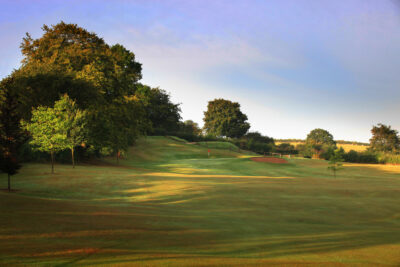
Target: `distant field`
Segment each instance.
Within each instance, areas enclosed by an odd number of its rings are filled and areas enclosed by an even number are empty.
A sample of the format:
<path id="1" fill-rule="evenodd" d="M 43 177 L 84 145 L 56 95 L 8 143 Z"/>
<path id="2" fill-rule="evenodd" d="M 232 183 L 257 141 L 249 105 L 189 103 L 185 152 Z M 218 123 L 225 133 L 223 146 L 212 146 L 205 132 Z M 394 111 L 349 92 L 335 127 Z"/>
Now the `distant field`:
<path id="1" fill-rule="evenodd" d="M 358 152 L 362 152 L 366 150 L 367 150 L 368 146 L 367 145 L 353 144 L 342 144 L 338 143 L 337 145 L 339 148 L 341 147 L 347 152 L 351 150 L 354 150 Z M 278 145 L 282 143 L 290 143 L 290 144 L 295 146 L 299 144 L 304 144 L 304 142 L 297 141 L 295 142 L 284 142 L 278 141 L 274 143 L 277 145 Z"/>
<path id="2" fill-rule="evenodd" d="M 49 164 L 26 164 L 13 180 L 13 187 L 18 191 L 11 193 L 0 191 L 0 266 L 82 266 L 86 265 L 97 266 L 111 265 L 118 266 L 250 266 L 278 265 L 286 266 L 400 266 L 400 166 L 345 164 L 335 180 L 327 168 L 327 161 L 306 159 L 289 159 L 287 164 L 279 164 L 251 161 L 250 156 L 225 149 L 213 148 L 210 160 L 207 154 L 207 147 L 175 141 L 164 137 L 150 137 L 140 140 L 129 152 L 128 157 L 116 165 L 112 158 L 96 165 L 81 165 L 73 169 L 68 165 L 56 165 L 56 173 L 51 176 Z M 0 175 L 0 188 L 6 188 L 6 175 Z"/>

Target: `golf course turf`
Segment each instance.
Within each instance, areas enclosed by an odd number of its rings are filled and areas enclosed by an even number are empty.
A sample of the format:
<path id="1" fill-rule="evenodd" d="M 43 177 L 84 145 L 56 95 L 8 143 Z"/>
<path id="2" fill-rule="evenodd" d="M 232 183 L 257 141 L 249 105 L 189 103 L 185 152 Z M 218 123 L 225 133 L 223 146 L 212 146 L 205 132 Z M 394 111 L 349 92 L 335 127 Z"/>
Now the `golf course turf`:
<path id="1" fill-rule="evenodd" d="M 238 153 L 227 149 L 213 148 L 209 159 L 207 144 L 190 144 L 163 137 L 148 137 L 140 140 L 118 164 L 111 157 L 100 164 L 81 164 L 74 169 L 69 165 L 55 165 L 55 174 L 51 174 L 50 164 L 27 163 L 12 179 L 13 192 L 0 191 L 0 265 L 79 266 L 85 265 L 150 266 L 254 265 L 309 266 L 400 266 L 400 166 L 345 164 L 334 179 L 326 161 L 292 158 L 285 164 L 251 161 L 252 154 Z M 7 188 L 6 174 L 0 174 L 0 188 Z"/>

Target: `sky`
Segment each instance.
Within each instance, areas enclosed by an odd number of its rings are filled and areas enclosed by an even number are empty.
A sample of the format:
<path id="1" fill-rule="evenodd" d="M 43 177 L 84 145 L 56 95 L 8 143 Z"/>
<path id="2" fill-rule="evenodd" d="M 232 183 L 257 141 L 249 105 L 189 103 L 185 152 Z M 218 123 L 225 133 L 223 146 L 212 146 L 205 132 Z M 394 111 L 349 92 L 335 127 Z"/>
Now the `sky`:
<path id="1" fill-rule="evenodd" d="M 202 125 L 208 101 L 218 98 L 228 99 L 240 103 L 242 111 L 247 115 L 252 130 L 276 138 L 293 138 L 304 139 L 313 128 L 327 129 L 336 139 L 368 142 L 372 126 L 378 123 L 388 124 L 400 131 L 400 0 L 272 0 L 268 1 L 204 0 L 146 0 L 82 1 L 0 0 L 0 78 L 4 77 L 20 66 L 21 55 L 19 46 L 27 31 L 35 38 L 41 37 L 43 24 L 53 25 L 59 22 L 74 23 L 100 36 L 110 45 L 120 43 L 133 52 L 143 68 L 143 83 L 169 91 L 173 102 L 181 104 L 183 120 L 190 119 Z"/>

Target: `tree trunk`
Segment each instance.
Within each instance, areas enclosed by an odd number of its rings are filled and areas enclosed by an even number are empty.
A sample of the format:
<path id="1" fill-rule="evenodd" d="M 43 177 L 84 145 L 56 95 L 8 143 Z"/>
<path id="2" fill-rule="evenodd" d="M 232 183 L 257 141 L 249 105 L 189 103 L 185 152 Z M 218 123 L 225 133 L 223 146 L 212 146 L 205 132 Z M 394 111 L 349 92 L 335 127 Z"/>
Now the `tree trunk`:
<path id="1" fill-rule="evenodd" d="M 119 151 L 117 151 L 116 156 L 117 164 L 119 164 Z"/>
<path id="2" fill-rule="evenodd" d="M 72 161 L 72 165 L 74 169 L 75 167 L 74 152 L 74 147 L 72 147 L 71 149 Z"/>
<path id="3" fill-rule="evenodd" d="M 11 191 L 10 178 L 11 177 L 9 173 L 8 176 L 8 191 L 10 192 Z"/>
<path id="4" fill-rule="evenodd" d="M 51 161 L 52 169 L 51 173 L 54 174 L 54 152 L 52 149 L 51 154 Z"/>

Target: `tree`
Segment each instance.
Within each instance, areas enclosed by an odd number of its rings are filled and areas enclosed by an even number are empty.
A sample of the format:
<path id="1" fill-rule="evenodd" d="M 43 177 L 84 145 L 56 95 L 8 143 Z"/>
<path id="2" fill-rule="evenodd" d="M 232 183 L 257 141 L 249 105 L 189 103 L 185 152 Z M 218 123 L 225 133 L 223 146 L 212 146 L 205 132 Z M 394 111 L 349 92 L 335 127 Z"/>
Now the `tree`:
<path id="1" fill-rule="evenodd" d="M 333 138 L 332 134 L 331 134 L 327 131 L 323 129 L 318 128 L 313 130 L 307 135 L 306 141 L 306 145 L 308 148 L 312 148 L 314 150 L 314 154 L 319 158 L 320 158 L 321 154 L 328 151 L 332 151 L 332 149 L 336 147 L 336 143 Z M 329 160 L 330 155 L 326 155 L 326 159 L 327 157 Z"/>
<path id="2" fill-rule="evenodd" d="M 89 122 L 93 130 L 89 138 L 96 147 L 101 147 L 104 155 L 110 155 L 111 153 L 115 153 L 118 162 L 120 153 L 127 150 L 130 145 L 132 145 L 139 135 L 143 135 L 148 128 L 148 123 L 145 116 L 145 112 L 144 108 L 140 102 L 136 97 L 127 97 L 121 100 L 115 100 L 112 104 L 105 106 L 97 112 L 91 112 Z"/>
<path id="3" fill-rule="evenodd" d="M 239 103 L 223 99 L 216 99 L 208 102 L 207 110 L 204 114 L 204 128 L 208 134 L 219 136 L 224 136 L 234 138 L 239 138 L 246 134 L 251 125 L 247 121 L 247 116 L 241 112 Z"/>
<path id="4" fill-rule="evenodd" d="M 342 148 L 334 151 L 329 160 L 329 164 L 328 168 L 330 171 L 331 169 L 333 173 L 335 178 L 336 178 L 336 172 L 342 169 L 342 162 L 344 161 L 343 157 L 344 153 L 344 151 Z"/>
<path id="5" fill-rule="evenodd" d="M 191 120 L 187 120 L 183 122 L 182 122 L 180 126 L 180 132 L 182 132 L 184 134 L 197 136 L 201 134 L 201 130 L 197 123 Z"/>
<path id="6" fill-rule="evenodd" d="M 57 110 L 53 108 L 40 106 L 38 108 L 32 110 L 32 116 L 30 122 L 22 122 L 23 127 L 31 134 L 31 139 L 30 144 L 37 150 L 46 152 L 50 152 L 51 158 L 52 173 L 54 173 L 54 154 L 59 151 L 63 150 L 67 148 L 67 143 L 66 122 L 62 118 Z"/>
<path id="7" fill-rule="evenodd" d="M 371 128 L 372 137 L 370 140 L 370 145 L 372 150 L 383 152 L 393 152 L 399 149 L 400 145 L 400 140 L 398 136 L 398 132 L 396 130 L 392 129 L 390 125 L 388 126 L 380 123 L 376 126 L 373 126 L 372 130 Z"/>
<path id="8" fill-rule="evenodd" d="M 150 124 L 150 126 L 148 130 L 149 134 L 153 134 L 164 135 L 170 133 L 176 133 L 179 129 L 179 125 L 181 118 L 180 114 L 181 110 L 178 104 L 174 104 L 170 99 L 170 95 L 166 91 L 159 88 L 152 88 L 146 85 L 138 84 L 137 87 L 136 95 L 143 105 L 146 111 L 147 119 Z"/>
<path id="9" fill-rule="evenodd" d="M 13 82 L 12 77 L 7 77 L 0 82 L 0 162 L 0 170 L 8 174 L 8 190 L 11 191 L 11 176 L 17 173 L 21 166 L 18 160 L 17 155 L 18 149 L 25 139 L 25 136 L 20 127 L 20 116 L 17 111 L 18 107 L 18 100 L 12 89 Z"/>
<path id="10" fill-rule="evenodd" d="M 125 101 L 135 96 L 137 81 L 141 79 L 141 64 L 135 60 L 135 54 L 119 44 L 111 46 L 105 43 L 103 39 L 81 27 L 75 24 L 60 23 L 50 26 L 44 25 L 42 29 L 44 33 L 39 39 L 33 39 L 28 33 L 20 46 L 24 57 L 22 67 L 14 73 L 19 90 L 19 96 L 23 104 L 20 109 L 25 111 L 23 118 L 28 121 L 31 116 L 30 110 L 39 106 L 50 107 L 58 100 L 60 95 L 68 94 L 80 110 L 87 112 L 88 116 L 93 121 L 88 121 L 86 127 L 88 139 L 87 146 L 100 150 L 107 147 L 113 142 L 114 134 L 102 134 L 97 132 L 100 128 L 109 133 L 117 131 L 123 134 L 127 133 L 129 138 L 137 138 L 137 132 L 144 133 L 148 123 L 144 112 L 138 112 L 137 101 Z M 117 123 L 106 123 L 101 127 L 97 124 L 102 121 L 118 122 L 118 129 L 106 129 L 106 127 L 113 127 Z M 112 117 L 104 110 L 113 110 Z M 132 127 L 139 127 L 133 135 Z M 127 143 L 131 143 L 135 140 L 131 140 Z M 124 107 L 119 107 L 120 103 Z M 135 106 L 132 111 L 131 106 Z"/>
<path id="11" fill-rule="evenodd" d="M 276 146 L 276 152 L 286 154 L 295 154 L 298 152 L 295 149 L 294 145 L 292 145 L 289 143 L 282 143 Z"/>
<path id="12" fill-rule="evenodd" d="M 240 138 L 235 140 L 234 139 L 234 143 L 240 147 L 242 149 L 246 149 L 257 153 L 264 154 L 273 150 L 274 146 L 274 139 L 267 136 L 263 136 L 261 133 L 257 132 L 249 132 Z"/>
<path id="13" fill-rule="evenodd" d="M 65 146 L 71 150 L 71 156 L 73 168 L 75 167 L 74 151 L 75 147 L 82 144 L 86 139 L 86 130 L 85 128 L 87 124 L 87 112 L 81 110 L 77 107 L 76 102 L 69 98 L 69 97 L 66 93 L 60 100 L 55 102 L 54 109 L 57 114 L 60 118 L 60 121 L 63 126 L 63 130 L 66 137 L 65 142 Z"/>

